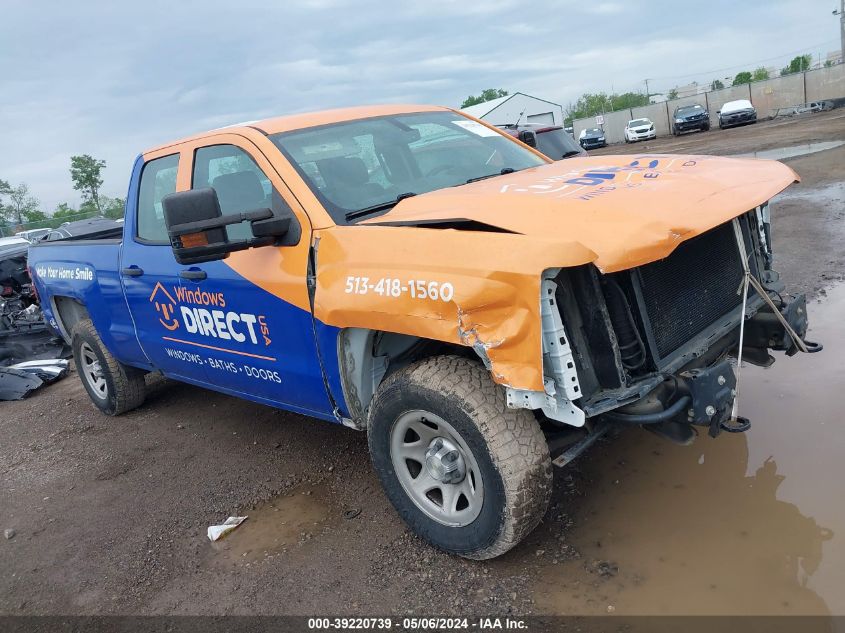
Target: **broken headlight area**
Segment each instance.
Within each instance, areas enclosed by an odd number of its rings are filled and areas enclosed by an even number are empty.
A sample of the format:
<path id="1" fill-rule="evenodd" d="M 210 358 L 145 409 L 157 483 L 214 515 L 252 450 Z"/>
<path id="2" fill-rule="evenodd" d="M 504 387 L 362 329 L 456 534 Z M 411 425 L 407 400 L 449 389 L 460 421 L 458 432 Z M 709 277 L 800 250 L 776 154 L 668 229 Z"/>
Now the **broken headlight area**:
<path id="1" fill-rule="evenodd" d="M 814 344 L 803 341 L 807 326 L 805 297 L 787 297 L 776 273 L 770 270 L 771 256 L 767 209 L 757 209 L 682 243 L 667 258 L 622 272 L 603 274 L 593 266 L 562 269 L 554 276 L 557 303 L 567 332 L 581 395 L 571 403 L 584 412 L 588 426 L 602 416 L 606 421 L 643 425 L 679 443 L 689 443 L 695 435 L 691 425 L 706 426 L 713 437 L 723 430 L 735 432 L 749 428 L 747 423 L 730 419 L 736 392 L 735 357 L 738 351 L 743 309 L 745 305 L 743 359 L 764 366 L 774 361 L 768 350 L 782 350 L 791 355 L 801 346 L 811 348 Z M 748 274 L 760 283 L 761 293 L 750 288 L 743 302 L 744 275 L 743 252 L 747 255 Z"/>

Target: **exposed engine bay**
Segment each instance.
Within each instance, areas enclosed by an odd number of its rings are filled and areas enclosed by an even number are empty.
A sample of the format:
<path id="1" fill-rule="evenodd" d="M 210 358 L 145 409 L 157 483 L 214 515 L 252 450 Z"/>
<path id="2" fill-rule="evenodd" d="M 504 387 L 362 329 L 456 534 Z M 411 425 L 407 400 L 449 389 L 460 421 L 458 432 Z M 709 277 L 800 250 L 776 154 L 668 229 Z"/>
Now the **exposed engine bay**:
<path id="1" fill-rule="evenodd" d="M 768 350 L 780 350 L 788 354 L 819 351 L 822 345 L 803 340 L 807 329 L 805 296 L 789 296 L 771 266 L 772 256 L 767 204 L 681 244 L 669 257 L 629 270 L 603 275 L 593 265 L 561 270 L 551 280 L 572 351 L 572 381 L 577 374 L 578 394 L 567 394 L 570 400 L 588 419 L 600 416 L 610 422 L 640 425 L 684 445 L 694 440 L 693 426 L 706 426 L 713 438 L 722 431 L 742 432 L 751 425 L 745 418 L 739 419 L 732 410 L 737 392 L 736 357 L 753 364 L 768 366 L 775 361 Z M 546 364 L 550 361 L 547 340 Z"/>

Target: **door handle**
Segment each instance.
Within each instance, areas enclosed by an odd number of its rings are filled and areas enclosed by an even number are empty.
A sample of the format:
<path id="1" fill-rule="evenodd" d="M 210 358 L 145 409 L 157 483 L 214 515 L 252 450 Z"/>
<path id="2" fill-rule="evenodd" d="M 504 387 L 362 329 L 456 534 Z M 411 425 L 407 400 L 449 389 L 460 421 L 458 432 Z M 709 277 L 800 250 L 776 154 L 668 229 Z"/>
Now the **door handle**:
<path id="1" fill-rule="evenodd" d="M 197 281 L 203 280 L 207 278 L 207 274 L 205 271 L 197 269 L 190 269 L 186 270 L 183 270 L 178 273 L 181 278 Z"/>
<path id="2" fill-rule="evenodd" d="M 135 265 L 130 266 L 122 268 L 121 272 L 123 276 L 134 277 L 142 276 L 144 273 L 143 269 Z"/>

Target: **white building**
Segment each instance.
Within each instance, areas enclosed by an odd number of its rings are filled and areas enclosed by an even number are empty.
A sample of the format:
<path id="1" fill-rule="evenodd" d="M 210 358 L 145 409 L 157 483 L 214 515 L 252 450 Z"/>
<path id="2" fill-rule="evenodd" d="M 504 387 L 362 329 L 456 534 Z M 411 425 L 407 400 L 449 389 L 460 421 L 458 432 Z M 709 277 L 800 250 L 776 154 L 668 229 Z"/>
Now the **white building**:
<path id="1" fill-rule="evenodd" d="M 531 123 L 555 125 L 563 125 L 564 117 L 562 105 L 521 93 L 517 92 L 510 95 L 465 108 L 461 111 L 477 118 L 482 119 L 493 125 L 502 125 L 519 123 Z"/>

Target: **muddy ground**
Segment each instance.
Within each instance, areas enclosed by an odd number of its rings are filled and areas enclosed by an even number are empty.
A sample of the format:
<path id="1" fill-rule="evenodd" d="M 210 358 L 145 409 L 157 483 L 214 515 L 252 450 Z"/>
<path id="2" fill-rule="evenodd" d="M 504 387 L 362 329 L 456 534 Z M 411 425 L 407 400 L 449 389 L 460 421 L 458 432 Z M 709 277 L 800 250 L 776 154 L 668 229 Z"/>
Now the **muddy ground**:
<path id="1" fill-rule="evenodd" d="M 773 206 L 776 265 L 793 289 L 810 293 L 812 333 L 827 345 L 822 355 L 780 359 L 770 371 L 750 367 L 742 373 L 741 408 L 755 423 L 749 434 L 698 439 L 692 447 L 677 447 L 637 429 L 603 442 L 574 465 L 556 472 L 556 494 L 544 522 L 523 544 L 498 560 L 478 563 L 442 554 L 409 534 L 388 503 L 370 469 L 365 437 L 360 433 L 181 384 L 158 380 L 143 408 L 113 420 L 95 411 L 75 374 L 21 402 L 0 403 L 0 530 L 14 530 L 13 537 L 0 539 L 0 612 L 11 614 L 330 614 L 731 613 L 845 613 L 845 510 L 842 503 L 845 446 L 837 401 L 845 381 L 843 321 L 845 312 L 845 262 L 845 150 L 844 146 L 786 160 L 804 179 Z M 806 117 L 599 151 L 738 154 L 845 138 L 845 110 Z M 218 546 L 208 543 L 205 527 L 242 512 L 251 518 Z"/>

